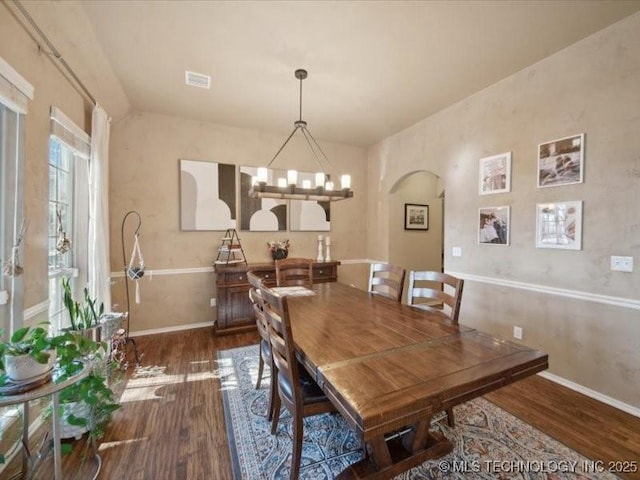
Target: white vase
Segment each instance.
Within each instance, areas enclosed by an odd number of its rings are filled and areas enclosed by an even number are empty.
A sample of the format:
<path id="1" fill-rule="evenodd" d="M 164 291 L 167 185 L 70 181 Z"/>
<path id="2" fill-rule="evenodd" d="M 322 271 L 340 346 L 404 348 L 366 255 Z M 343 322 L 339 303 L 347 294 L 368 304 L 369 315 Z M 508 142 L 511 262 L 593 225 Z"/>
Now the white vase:
<path id="1" fill-rule="evenodd" d="M 56 360 L 56 356 L 55 349 L 47 352 L 49 356 L 48 362 L 43 364 L 38 362 L 33 358 L 27 354 L 14 356 L 5 354 L 4 358 L 5 372 L 10 379 L 14 381 L 24 381 L 32 378 L 36 378 L 52 370 Z"/>

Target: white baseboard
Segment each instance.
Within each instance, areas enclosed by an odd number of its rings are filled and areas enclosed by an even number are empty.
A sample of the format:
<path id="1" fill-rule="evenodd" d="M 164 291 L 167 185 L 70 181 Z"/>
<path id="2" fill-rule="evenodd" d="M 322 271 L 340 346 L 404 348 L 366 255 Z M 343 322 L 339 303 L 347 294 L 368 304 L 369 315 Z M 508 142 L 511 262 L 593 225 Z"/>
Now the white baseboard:
<path id="1" fill-rule="evenodd" d="M 627 404 L 618 400 L 586 387 L 546 371 L 538 372 L 538 375 L 551 381 L 557 383 L 570 389 L 618 409 L 640 418 L 640 408 Z"/>
<path id="2" fill-rule="evenodd" d="M 130 332 L 129 336 L 132 337 L 155 334 L 173 332 L 192 329 L 209 327 L 213 327 L 214 323 L 212 320 L 207 322 L 203 322 L 191 324 L 180 325 L 155 329 L 144 330 L 138 331 L 134 331 Z"/>

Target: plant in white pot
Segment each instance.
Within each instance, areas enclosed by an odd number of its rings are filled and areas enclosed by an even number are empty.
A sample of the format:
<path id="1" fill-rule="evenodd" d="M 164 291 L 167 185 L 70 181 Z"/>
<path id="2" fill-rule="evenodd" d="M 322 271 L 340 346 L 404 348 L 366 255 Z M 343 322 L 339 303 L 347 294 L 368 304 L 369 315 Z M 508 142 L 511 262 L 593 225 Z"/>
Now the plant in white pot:
<path id="1" fill-rule="evenodd" d="M 17 382 L 27 382 L 45 377 L 52 371 L 56 358 L 55 343 L 49 335 L 47 323 L 20 328 L 13 333 L 8 341 L 0 342 L 0 369 L 4 371 L 0 379 L 0 385 L 5 385 L 8 381 Z M 0 328 L 0 335 L 4 332 Z"/>
<path id="2" fill-rule="evenodd" d="M 109 385 L 111 369 L 108 363 L 108 344 L 100 341 L 102 325 L 101 319 L 104 315 L 104 304 L 96 308 L 96 299 L 91 298 L 85 286 L 83 303 L 74 300 L 68 280 L 63 279 L 63 303 L 67 309 L 71 324 L 58 339 L 60 343 L 58 350 L 58 366 L 55 382 L 63 381 L 82 369 L 85 363 L 90 362 L 91 373 L 86 377 L 61 391 L 59 398 L 62 411 L 61 420 L 61 438 L 78 438 L 88 431 L 93 439 L 101 438 L 104 433 L 104 428 L 111 418 L 111 414 L 119 407 L 115 399 L 115 395 Z"/>
<path id="3" fill-rule="evenodd" d="M 88 376 L 61 391 L 59 395 L 60 407 L 62 411 L 61 420 L 61 438 L 77 438 L 89 431 L 91 439 L 100 439 L 104 434 L 104 430 L 111 418 L 112 413 L 120 407 L 109 385 L 109 367 L 104 357 L 105 347 L 104 342 L 96 342 L 79 332 L 67 331 L 55 339 L 59 342 L 58 351 L 58 364 L 55 381 L 61 382 L 70 377 L 82 369 L 86 363 L 90 364 L 91 371 Z"/>

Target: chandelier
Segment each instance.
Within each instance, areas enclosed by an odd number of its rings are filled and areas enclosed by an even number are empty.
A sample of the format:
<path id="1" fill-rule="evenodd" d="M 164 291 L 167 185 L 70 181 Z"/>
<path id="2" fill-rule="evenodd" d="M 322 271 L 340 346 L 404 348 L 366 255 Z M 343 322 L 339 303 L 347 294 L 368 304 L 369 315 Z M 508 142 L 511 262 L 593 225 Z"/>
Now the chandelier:
<path id="1" fill-rule="evenodd" d="M 249 191 L 249 197 L 264 198 L 287 199 L 325 201 L 335 201 L 353 197 L 350 175 L 342 175 L 339 190 L 331 179 L 330 172 L 331 164 L 321 148 L 307 127 L 307 123 L 302 118 L 302 81 L 309 75 L 305 69 L 297 69 L 294 76 L 300 80 L 300 119 L 294 122 L 294 129 L 265 168 L 260 166 L 257 170 L 257 176 L 253 177 L 251 182 L 252 186 Z M 277 178 L 277 185 L 268 185 L 268 169 L 298 130 L 302 133 L 319 167 L 319 171 L 315 175 L 315 181 L 313 186 L 311 180 L 305 180 L 298 186 L 298 171 L 288 169 L 286 178 Z M 323 161 L 327 168 L 323 168 Z"/>

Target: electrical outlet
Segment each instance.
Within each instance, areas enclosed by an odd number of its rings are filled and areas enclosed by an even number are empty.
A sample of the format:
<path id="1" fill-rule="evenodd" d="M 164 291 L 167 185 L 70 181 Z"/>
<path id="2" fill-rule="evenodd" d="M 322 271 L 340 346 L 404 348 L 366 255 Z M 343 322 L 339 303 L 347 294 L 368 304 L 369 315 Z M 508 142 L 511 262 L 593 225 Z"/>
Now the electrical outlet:
<path id="1" fill-rule="evenodd" d="M 520 340 L 523 338 L 523 330 L 522 328 L 518 326 L 514 326 L 513 329 L 513 337 Z"/>
<path id="2" fill-rule="evenodd" d="M 217 304 L 216 298 L 211 298 L 210 301 L 210 305 L 211 307 L 215 307 Z"/>
<path id="3" fill-rule="evenodd" d="M 629 256 L 611 256 L 611 268 L 610 266 L 611 271 L 633 272 L 633 257 Z"/>

